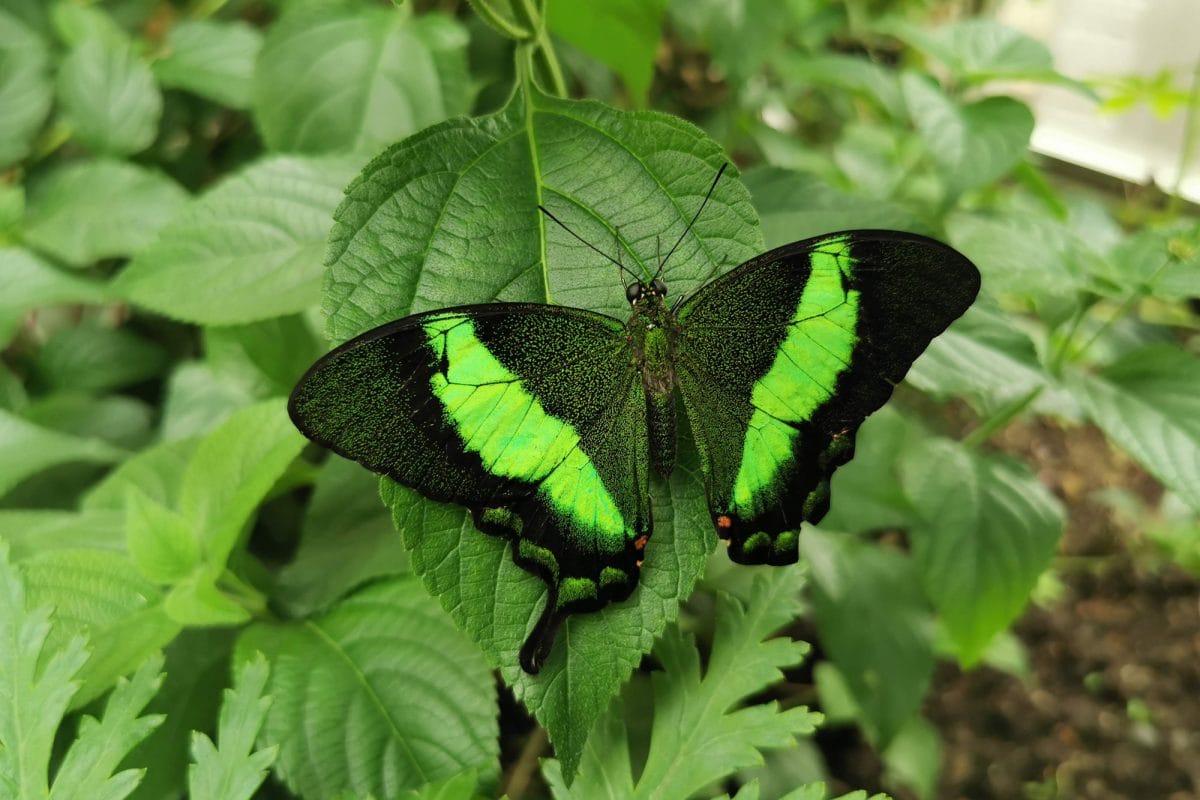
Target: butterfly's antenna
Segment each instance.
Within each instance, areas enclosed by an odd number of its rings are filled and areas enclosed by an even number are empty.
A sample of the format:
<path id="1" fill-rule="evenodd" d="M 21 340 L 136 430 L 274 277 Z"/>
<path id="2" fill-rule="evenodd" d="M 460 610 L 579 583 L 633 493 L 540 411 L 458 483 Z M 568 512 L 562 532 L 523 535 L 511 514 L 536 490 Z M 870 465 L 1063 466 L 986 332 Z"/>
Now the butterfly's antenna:
<path id="1" fill-rule="evenodd" d="M 666 263 L 677 248 L 682 242 L 695 223 L 711 197 L 723 173 L 729 165 L 727 162 L 721 166 L 710 187 L 702 203 L 689 223 L 675 244 L 667 254 L 667 256 L 660 261 L 659 267 L 655 277 L 659 277 L 663 271 Z"/>
<path id="2" fill-rule="evenodd" d="M 590 249 L 611 262 L 624 272 L 629 274 L 636 280 L 641 281 L 640 277 L 630 269 L 626 267 L 618 260 L 600 250 L 577 234 L 568 227 L 544 206 L 538 205 L 539 210 L 565 230 L 572 236 Z"/>

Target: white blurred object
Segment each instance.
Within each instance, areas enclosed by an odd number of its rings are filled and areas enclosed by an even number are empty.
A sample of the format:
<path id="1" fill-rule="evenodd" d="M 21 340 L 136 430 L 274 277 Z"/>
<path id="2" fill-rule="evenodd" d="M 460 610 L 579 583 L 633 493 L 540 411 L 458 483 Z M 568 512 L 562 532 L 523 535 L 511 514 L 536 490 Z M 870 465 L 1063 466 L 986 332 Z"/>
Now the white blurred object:
<path id="1" fill-rule="evenodd" d="M 1188 90 L 1200 53 L 1200 0 L 1005 0 L 998 15 L 999 20 L 1048 44 L 1058 72 L 1083 80 L 1138 75 L 1149 78 L 1168 68 L 1176 75 L 1176 86 Z M 1062 87 L 1038 86 L 1032 98 L 1037 122 L 1030 146 L 1034 151 L 1142 185 L 1152 181 L 1168 192 L 1175 189 L 1182 150 L 1186 107 L 1182 106 L 1166 120 L 1156 116 L 1143 104 L 1119 113 L 1100 112 L 1090 99 Z M 1180 187 L 1181 195 L 1195 203 L 1200 200 L 1200 143 L 1193 143 L 1192 158 Z"/>

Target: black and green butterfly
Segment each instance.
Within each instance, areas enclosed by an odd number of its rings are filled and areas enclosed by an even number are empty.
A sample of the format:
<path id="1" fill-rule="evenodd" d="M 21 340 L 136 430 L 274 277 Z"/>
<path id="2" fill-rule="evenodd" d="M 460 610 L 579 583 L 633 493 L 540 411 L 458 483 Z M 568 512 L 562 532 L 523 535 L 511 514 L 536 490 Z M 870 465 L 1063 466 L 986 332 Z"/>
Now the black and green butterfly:
<path id="1" fill-rule="evenodd" d="M 626 286 L 632 313 L 627 322 L 583 309 L 521 303 L 471 305 L 416 314 L 369 331 L 328 353 L 307 372 L 290 396 L 292 420 L 311 439 L 433 499 L 470 507 L 478 529 L 510 540 L 515 563 L 543 579 L 549 588 L 546 608 L 521 649 L 522 668 L 537 673 L 565 616 L 626 598 L 637 585 L 644 547 L 653 530 L 648 488 L 651 472 L 670 473 L 675 453 L 677 388 L 698 448 L 713 523 L 737 563 L 782 565 L 797 562 L 800 523 L 819 521 L 829 508 L 831 475 L 852 457 L 856 432 L 866 416 L 882 406 L 928 343 L 971 305 L 979 288 L 979 273 L 963 255 L 933 239 L 894 231 L 856 230 L 816 237 L 767 252 L 722 275 L 673 307 L 666 304 L 667 287 L 658 276 Z"/>

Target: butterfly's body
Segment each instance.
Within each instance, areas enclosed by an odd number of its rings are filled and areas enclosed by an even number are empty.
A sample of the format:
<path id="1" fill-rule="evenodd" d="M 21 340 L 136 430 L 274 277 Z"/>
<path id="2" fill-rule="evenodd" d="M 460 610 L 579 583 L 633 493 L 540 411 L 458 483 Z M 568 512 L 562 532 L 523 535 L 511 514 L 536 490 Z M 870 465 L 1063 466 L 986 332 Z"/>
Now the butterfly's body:
<path id="1" fill-rule="evenodd" d="M 514 561 L 547 583 L 548 601 L 520 652 L 522 667 L 535 673 L 548 655 L 558 626 L 570 613 L 598 609 L 633 592 L 651 532 L 650 472 L 669 475 L 676 459 L 676 400 L 682 401 L 698 452 L 712 523 L 740 564 L 795 563 L 800 526 L 820 520 L 829 507 L 831 474 L 853 454 L 855 433 L 865 417 L 883 404 L 928 342 L 968 308 L 978 291 L 979 273 L 962 255 L 929 238 L 887 231 L 849 231 L 787 245 L 750 260 L 668 308 L 665 283 L 657 278 L 626 287 L 632 313 L 626 322 L 585 310 L 532 304 L 487 304 L 424 312 L 374 329 L 332 351 L 311 368 L 291 396 L 291 417 L 310 438 L 434 499 L 470 507 L 478 528 L 511 541 Z"/>

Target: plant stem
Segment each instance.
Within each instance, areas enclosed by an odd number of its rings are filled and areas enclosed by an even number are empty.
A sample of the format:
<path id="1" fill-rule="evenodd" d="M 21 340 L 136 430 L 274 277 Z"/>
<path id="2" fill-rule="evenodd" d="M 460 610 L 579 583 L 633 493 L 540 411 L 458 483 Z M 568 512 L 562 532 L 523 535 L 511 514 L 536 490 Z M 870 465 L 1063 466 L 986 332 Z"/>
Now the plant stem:
<path id="1" fill-rule="evenodd" d="M 1192 80 L 1185 116 L 1183 133 L 1176 178 L 1168 200 L 1166 211 L 1169 217 L 1174 218 L 1178 216 L 1183 204 L 1181 188 L 1197 142 L 1197 125 L 1200 120 L 1200 61 L 1197 61 L 1193 71 Z"/>
<path id="2" fill-rule="evenodd" d="M 1067 354 L 1068 348 L 1074 338 L 1079 326 L 1084 318 L 1089 305 L 1081 302 L 1070 319 L 1047 364 L 1047 371 L 1056 378 L 1060 375 L 1063 362 Z"/>
<path id="3" fill-rule="evenodd" d="M 993 434 L 1007 426 L 1014 419 L 1026 410 L 1044 390 L 1045 385 L 1039 385 L 1022 396 L 1002 406 L 1000 410 L 982 423 L 963 439 L 961 443 L 969 449 L 975 449 L 989 439 Z"/>
<path id="4" fill-rule="evenodd" d="M 558 59 L 546 28 L 544 15 L 539 3 L 529 0 L 512 0 L 513 4 L 514 14 L 520 17 L 519 22 L 533 32 L 518 44 L 518 61 L 526 60 L 527 70 L 517 70 L 522 81 L 538 79 L 539 88 L 558 97 L 565 97 L 567 93 L 565 80 Z"/>
<path id="5" fill-rule="evenodd" d="M 533 37 L 534 31 L 514 24 L 493 9 L 487 0 L 477 0 L 470 5 L 487 22 L 510 38 L 518 42 L 523 42 Z"/>

